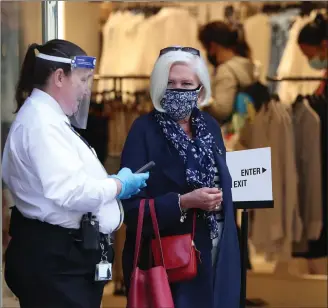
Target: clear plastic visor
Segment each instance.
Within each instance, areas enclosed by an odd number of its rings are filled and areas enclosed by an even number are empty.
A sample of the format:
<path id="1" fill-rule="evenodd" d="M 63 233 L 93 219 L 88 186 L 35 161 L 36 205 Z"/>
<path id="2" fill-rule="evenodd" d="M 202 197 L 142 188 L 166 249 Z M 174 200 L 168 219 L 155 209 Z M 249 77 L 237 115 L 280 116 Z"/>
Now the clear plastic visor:
<path id="1" fill-rule="evenodd" d="M 84 129 L 87 127 L 87 123 L 89 110 L 93 79 L 94 77 L 94 70 L 96 63 L 96 58 L 88 56 L 76 56 L 72 58 L 68 58 L 49 55 L 41 53 L 37 53 L 36 57 L 49 61 L 56 62 L 66 63 L 71 65 L 72 87 L 73 94 L 76 95 L 78 102 L 78 106 L 77 110 L 73 115 L 69 117 L 72 125 L 78 128 Z"/>
<path id="2" fill-rule="evenodd" d="M 90 103 L 92 88 L 93 81 L 94 77 L 94 70 L 85 68 L 72 68 L 71 78 L 72 80 L 72 87 L 76 92 L 78 103 L 78 109 L 74 114 L 69 117 L 72 125 L 78 128 L 85 129 L 87 125 Z"/>

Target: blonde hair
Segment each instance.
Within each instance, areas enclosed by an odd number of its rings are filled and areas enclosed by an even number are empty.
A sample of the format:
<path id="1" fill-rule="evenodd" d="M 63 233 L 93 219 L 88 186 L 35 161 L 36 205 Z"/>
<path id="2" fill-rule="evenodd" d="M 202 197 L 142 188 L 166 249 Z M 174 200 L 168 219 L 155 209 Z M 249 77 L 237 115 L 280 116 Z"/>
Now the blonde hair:
<path id="1" fill-rule="evenodd" d="M 205 62 L 201 56 L 194 55 L 184 51 L 178 50 L 168 52 L 158 58 L 154 66 L 150 79 L 150 94 L 154 108 L 160 112 L 165 112 L 161 106 L 160 102 L 167 88 L 168 81 L 170 70 L 173 65 L 177 63 L 183 63 L 189 66 L 195 73 L 198 77 L 202 86 L 203 86 L 200 93 L 199 104 L 199 108 L 207 104 L 211 96 L 211 85 L 209 73 Z"/>

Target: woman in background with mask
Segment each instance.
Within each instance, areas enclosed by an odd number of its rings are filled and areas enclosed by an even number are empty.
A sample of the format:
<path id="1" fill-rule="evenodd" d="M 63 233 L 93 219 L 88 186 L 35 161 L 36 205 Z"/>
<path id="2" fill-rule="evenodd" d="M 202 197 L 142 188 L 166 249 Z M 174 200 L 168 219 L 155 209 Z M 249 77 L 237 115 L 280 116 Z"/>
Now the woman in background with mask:
<path id="1" fill-rule="evenodd" d="M 311 22 L 304 26 L 299 35 L 298 39 L 298 43 L 303 54 L 307 57 L 309 61 L 309 65 L 313 68 L 319 70 L 326 70 L 326 75 L 327 77 L 328 65 L 328 17 L 321 14 L 318 14 L 314 21 Z M 327 94 L 328 91 L 326 82 L 323 82 L 317 91 L 317 94 Z"/>
<path id="2" fill-rule="evenodd" d="M 217 20 L 206 25 L 199 31 L 199 39 L 206 50 L 208 61 L 217 69 L 212 83 L 213 95 L 212 102 L 207 110 L 213 116 L 222 123 L 230 120 L 234 109 L 236 95 L 240 87 L 247 87 L 256 81 L 255 70 L 256 68 L 250 58 L 250 51 L 248 45 L 240 36 L 239 32 L 233 29 L 227 24 Z"/>
<path id="3" fill-rule="evenodd" d="M 326 80 L 323 80 L 315 92 L 316 103 L 311 106 L 319 116 L 321 129 L 322 168 L 321 172 L 322 178 L 322 185 L 324 192 L 327 185 L 327 160 L 325 159 L 327 151 L 326 135 L 327 129 L 327 111 L 328 87 L 327 79 L 328 77 L 328 16 L 326 15 L 318 14 L 314 20 L 303 27 L 298 36 L 298 43 L 303 54 L 308 58 L 309 64 L 312 68 L 325 72 Z M 327 209 L 326 194 L 323 192 L 322 225 L 320 236 L 317 240 L 312 240 L 308 241 L 308 251 L 305 253 L 297 254 L 297 257 L 302 257 L 307 259 L 308 261 L 309 272 L 313 274 L 320 274 L 327 275 L 327 242 L 327 235 L 328 231 L 327 224 Z"/>
<path id="4" fill-rule="evenodd" d="M 239 308 L 240 282 L 240 255 L 231 191 L 232 180 L 226 162 L 226 151 L 218 122 L 208 114 L 200 111 L 198 107 L 206 104 L 211 95 L 210 78 L 206 65 L 198 50 L 190 47 L 169 47 L 162 50 L 152 72 L 150 93 L 155 110 L 148 114 L 137 119 L 129 132 L 122 155 L 122 166 L 135 170 L 150 161 L 154 161 L 157 165 L 152 169 L 147 188 L 131 199 L 122 202 L 125 214 L 125 222 L 127 227 L 125 247 L 123 253 L 123 271 L 128 295 L 130 279 L 132 274 L 139 204 L 142 199 L 154 199 L 156 212 L 161 236 L 190 234 L 193 226 L 193 211 L 197 213 L 194 242 L 202 260 L 198 264 L 197 275 L 194 279 L 171 283 L 171 287 L 175 308 Z M 146 206 L 140 266 L 148 266 L 150 243 L 153 237 L 148 202 Z"/>

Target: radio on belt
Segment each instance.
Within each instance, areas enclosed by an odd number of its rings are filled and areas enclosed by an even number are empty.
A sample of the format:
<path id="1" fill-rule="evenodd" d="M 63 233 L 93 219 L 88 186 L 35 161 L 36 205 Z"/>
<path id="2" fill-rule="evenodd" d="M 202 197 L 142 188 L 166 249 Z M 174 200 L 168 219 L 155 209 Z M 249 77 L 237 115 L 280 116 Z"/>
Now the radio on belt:
<path id="1" fill-rule="evenodd" d="M 99 222 L 94 214 L 93 216 L 91 212 L 88 212 L 82 216 L 81 225 L 82 247 L 86 250 L 96 250 L 100 249 L 100 241 Z"/>

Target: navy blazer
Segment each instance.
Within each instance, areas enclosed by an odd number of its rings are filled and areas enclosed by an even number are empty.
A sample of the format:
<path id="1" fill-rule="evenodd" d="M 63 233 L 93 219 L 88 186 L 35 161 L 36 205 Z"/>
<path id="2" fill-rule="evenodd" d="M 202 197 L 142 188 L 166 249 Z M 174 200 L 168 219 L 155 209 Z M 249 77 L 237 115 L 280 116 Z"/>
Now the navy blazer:
<path id="1" fill-rule="evenodd" d="M 186 220 L 181 224 L 180 220 L 181 214 L 178 202 L 178 194 L 183 194 L 190 191 L 186 181 L 184 164 L 176 149 L 167 141 L 154 117 L 154 113 L 152 112 L 137 119 L 132 126 L 127 138 L 122 154 L 121 167 L 127 167 L 135 171 L 150 161 L 154 161 L 156 165 L 151 171 L 148 186 L 136 196 L 128 200 L 122 201 L 125 213 L 125 223 L 127 227 L 125 243 L 123 253 L 123 268 L 125 284 L 128 292 L 130 278 L 132 271 L 139 203 L 142 198 L 154 198 L 156 210 L 161 236 L 190 233 L 192 229 L 192 215 L 188 215 Z M 190 281 L 171 284 L 172 294 L 174 298 L 175 308 L 235 308 L 239 307 L 240 289 L 240 253 L 231 192 L 232 180 L 226 164 L 226 151 L 218 123 L 208 113 L 203 113 L 208 129 L 214 137 L 218 148 L 215 152 L 216 163 L 219 171 L 220 181 L 223 191 L 225 218 L 224 228 L 220 243 L 218 259 L 214 267 L 212 265 L 211 256 L 212 242 L 209 236 L 209 230 L 204 219 L 198 217 L 196 225 L 195 244 L 197 248 L 201 253 L 201 262 L 198 267 L 198 276 Z M 149 244 L 153 235 L 148 205 L 146 207 L 143 234 L 143 242 L 140 263 L 140 268 L 148 268 L 150 263 L 149 256 L 150 248 Z"/>

